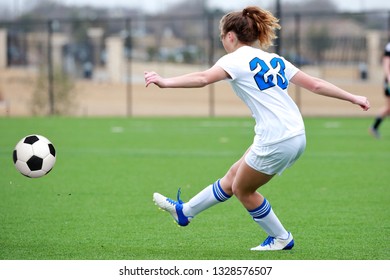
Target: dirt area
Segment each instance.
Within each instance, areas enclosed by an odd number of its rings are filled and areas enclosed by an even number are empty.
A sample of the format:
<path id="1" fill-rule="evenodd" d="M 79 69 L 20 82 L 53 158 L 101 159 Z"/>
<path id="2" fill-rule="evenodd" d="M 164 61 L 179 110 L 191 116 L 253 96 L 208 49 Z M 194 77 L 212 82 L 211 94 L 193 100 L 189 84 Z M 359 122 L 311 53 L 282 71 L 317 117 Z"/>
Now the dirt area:
<path id="1" fill-rule="evenodd" d="M 146 89 L 143 83 L 143 70 L 154 70 L 164 76 L 176 75 L 204 69 L 204 67 L 184 66 L 161 64 L 147 64 L 133 63 L 132 68 L 132 83 L 129 87 L 124 83 L 115 84 L 103 79 L 95 78 L 91 80 L 80 80 L 76 82 L 75 87 L 76 98 L 75 102 L 76 106 L 72 110 L 72 115 L 79 116 L 207 116 L 211 115 L 220 116 L 250 116 L 250 112 L 234 93 L 227 82 L 223 82 L 201 89 L 159 89 L 153 85 Z M 376 73 L 371 73 L 372 80 L 360 81 L 357 70 L 352 68 L 338 68 L 334 67 L 325 69 L 307 68 L 301 69 L 313 75 L 324 78 L 348 91 L 369 97 L 373 108 L 368 112 L 363 112 L 358 108 L 346 102 L 318 96 L 304 90 L 291 86 L 290 93 L 301 109 L 304 116 L 370 116 L 375 115 L 384 102 L 382 90 L 381 69 L 377 69 Z M 18 68 L 0 70 L 0 116 L 31 116 L 31 109 L 29 105 L 31 101 L 33 92 L 36 87 L 36 71 Z"/>

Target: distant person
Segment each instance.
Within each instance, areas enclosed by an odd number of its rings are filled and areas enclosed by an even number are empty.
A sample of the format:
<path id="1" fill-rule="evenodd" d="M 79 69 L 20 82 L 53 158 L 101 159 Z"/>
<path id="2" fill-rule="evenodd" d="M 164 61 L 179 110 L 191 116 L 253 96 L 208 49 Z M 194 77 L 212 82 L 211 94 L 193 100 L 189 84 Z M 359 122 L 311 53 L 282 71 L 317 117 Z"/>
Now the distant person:
<path id="1" fill-rule="evenodd" d="M 83 74 L 85 79 L 92 79 L 93 71 L 93 66 L 92 62 L 88 61 L 87 61 L 83 64 L 83 68 L 84 74 Z"/>
<path id="2" fill-rule="evenodd" d="M 373 124 L 369 129 L 370 133 L 375 137 L 379 139 L 380 137 L 379 128 L 386 116 L 390 115 L 390 42 L 388 42 L 385 47 L 385 49 L 382 62 L 383 66 L 384 76 L 384 86 L 385 102 L 385 106 L 380 110 L 379 114 L 375 119 Z"/>
<path id="3" fill-rule="evenodd" d="M 287 91 L 290 82 L 320 95 L 341 99 L 357 105 L 366 111 L 370 106 L 366 97 L 351 94 L 328 82 L 308 75 L 277 54 L 266 52 L 254 46 L 259 43 L 264 50 L 272 44 L 272 40 L 276 38 L 275 29 L 281 28 L 277 20 L 270 12 L 252 6 L 239 11 L 226 14 L 220 21 L 220 38 L 227 54 L 218 60 L 215 65 L 207 70 L 169 78 L 163 78 L 155 72 L 144 72 L 146 86 L 154 84 L 161 88 L 193 88 L 202 87 L 223 80 L 229 81 L 234 91 L 250 109 L 256 122 L 254 130 L 255 134 L 253 143 L 231 167 L 223 177 L 205 188 L 186 203 L 180 200 L 180 188 L 176 201 L 157 193 L 153 195 L 154 202 L 162 209 L 168 211 L 180 226 L 187 226 L 196 215 L 210 207 L 228 200 L 234 194 L 253 219 L 268 235 L 264 242 L 250 250 L 256 251 L 273 250 L 290 250 L 294 245 L 293 235 L 286 230 L 274 212 L 269 201 L 256 190 L 294 163 L 304 152 L 306 145 L 305 127 L 300 111 Z"/>

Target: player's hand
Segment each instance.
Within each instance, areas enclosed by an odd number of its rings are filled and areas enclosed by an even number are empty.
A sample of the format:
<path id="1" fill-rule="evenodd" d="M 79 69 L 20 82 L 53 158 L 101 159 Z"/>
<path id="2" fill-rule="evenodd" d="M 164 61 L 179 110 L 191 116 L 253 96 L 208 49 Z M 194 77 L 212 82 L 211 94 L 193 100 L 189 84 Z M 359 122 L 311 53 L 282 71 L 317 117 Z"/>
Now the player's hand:
<path id="1" fill-rule="evenodd" d="M 359 105 L 364 111 L 366 111 L 370 108 L 370 104 L 368 100 L 365 96 L 356 96 L 356 99 L 354 103 L 355 104 Z"/>
<path id="2" fill-rule="evenodd" d="M 164 87 L 164 79 L 155 72 L 152 72 L 144 71 L 145 86 L 147 87 L 152 83 L 158 86 L 159 87 Z"/>

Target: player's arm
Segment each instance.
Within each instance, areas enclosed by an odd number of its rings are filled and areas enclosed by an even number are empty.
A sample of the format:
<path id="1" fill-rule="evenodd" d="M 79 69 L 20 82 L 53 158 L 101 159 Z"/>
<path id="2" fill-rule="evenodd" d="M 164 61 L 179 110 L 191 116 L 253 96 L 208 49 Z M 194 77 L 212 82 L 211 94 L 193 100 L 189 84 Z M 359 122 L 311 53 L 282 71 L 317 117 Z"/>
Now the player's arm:
<path id="1" fill-rule="evenodd" d="M 168 78 L 164 78 L 159 75 L 155 72 L 151 72 L 145 71 L 144 73 L 145 83 L 146 87 L 151 84 L 155 84 L 161 88 L 196 88 L 203 87 L 221 80 L 228 78 L 228 74 L 219 66 L 213 66 L 207 70 L 198 72 L 195 72 L 179 76 Z"/>
<path id="2" fill-rule="evenodd" d="M 310 76 L 302 71 L 297 71 L 299 72 L 292 77 L 291 82 L 298 86 L 302 87 L 314 93 L 325 96 L 339 99 L 347 101 L 360 106 L 365 111 L 369 109 L 370 105 L 368 99 L 365 97 L 352 94 L 322 79 Z"/>

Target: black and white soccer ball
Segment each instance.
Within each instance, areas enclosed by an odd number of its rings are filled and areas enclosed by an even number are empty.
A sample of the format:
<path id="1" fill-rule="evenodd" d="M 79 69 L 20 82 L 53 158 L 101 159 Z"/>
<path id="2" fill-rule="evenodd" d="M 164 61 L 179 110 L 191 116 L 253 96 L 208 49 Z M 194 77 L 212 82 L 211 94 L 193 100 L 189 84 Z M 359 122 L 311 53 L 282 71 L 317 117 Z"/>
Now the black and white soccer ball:
<path id="1" fill-rule="evenodd" d="M 56 161 L 56 151 L 52 143 L 48 139 L 43 136 L 39 135 L 28 135 L 20 140 L 16 145 L 13 154 L 13 161 L 17 170 L 22 174 L 28 177 L 32 178 L 36 178 L 41 177 L 45 175 L 51 171 Z"/>

